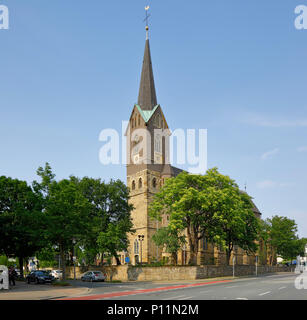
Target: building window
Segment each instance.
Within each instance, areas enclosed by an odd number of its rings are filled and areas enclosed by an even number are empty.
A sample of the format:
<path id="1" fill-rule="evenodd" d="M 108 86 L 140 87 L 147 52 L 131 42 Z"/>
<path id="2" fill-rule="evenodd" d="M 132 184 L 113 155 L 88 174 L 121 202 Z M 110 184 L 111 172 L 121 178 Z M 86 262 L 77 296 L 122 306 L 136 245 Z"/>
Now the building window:
<path id="1" fill-rule="evenodd" d="M 137 240 L 135 240 L 134 245 L 134 252 L 135 254 L 139 254 L 139 241 Z"/>
<path id="2" fill-rule="evenodd" d="M 140 126 L 140 114 L 138 117 L 138 126 Z"/>
<path id="3" fill-rule="evenodd" d="M 156 135 L 154 145 L 155 152 L 161 153 L 162 148 L 161 144 L 162 145 L 161 137 L 158 133 L 158 135 Z"/>
<path id="4" fill-rule="evenodd" d="M 156 178 L 153 178 L 152 183 L 153 188 L 156 188 L 157 185 Z"/>
<path id="5" fill-rule="evenodd" d="M 133 181 L 132 184 L 132 190 L 135 190 L 136 186 L 135 181 Z"/>
<path id="6" fill-rule="evenodd" d="M 141 189 L 142 187 L 142 180 L 140 177 L 138 184 L 138 188 Z"/>
<path id="7" fill-rule="evenodd" d="M 203 240 L 203 250 L 207 250 L 208 248 L 208 242 L 206 237 L 204 237 Z"/>

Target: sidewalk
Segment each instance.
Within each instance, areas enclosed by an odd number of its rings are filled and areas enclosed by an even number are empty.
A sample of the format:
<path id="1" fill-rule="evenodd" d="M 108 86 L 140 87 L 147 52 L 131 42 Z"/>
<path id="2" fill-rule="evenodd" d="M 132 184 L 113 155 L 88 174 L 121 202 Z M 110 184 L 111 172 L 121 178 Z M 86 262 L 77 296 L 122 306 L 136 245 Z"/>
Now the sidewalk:
<path id="1" fill-rule="evenodd" d="M 58 287 L 51 285 L 42 285 L 28 284 L 24 282 L 20 281 L 16 281 L 16 286 L 12 286 L 10 290 L 0 290 L 0 300 L 37 300 L 56 299 L 68 297 L 71 297 L 88 294 L 90 290 L 88 288 L 80 287 L 75 287 L 71 286 L 67 287 Z"/>

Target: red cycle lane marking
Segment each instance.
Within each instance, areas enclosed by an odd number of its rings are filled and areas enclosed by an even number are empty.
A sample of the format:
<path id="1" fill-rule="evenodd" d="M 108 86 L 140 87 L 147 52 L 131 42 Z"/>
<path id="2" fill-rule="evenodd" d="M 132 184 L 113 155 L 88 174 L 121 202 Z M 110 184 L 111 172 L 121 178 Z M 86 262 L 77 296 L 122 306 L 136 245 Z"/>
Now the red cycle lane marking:
<path id="1" fill-rule="evenodd" d="M 214 281 L 210 282 L 200 283 L 185 285 L 172 286 L 156 288 L 139 290 L 130 291 L 118 292 L 110 293 L 95 295 L 79 297 L 62 299 L 57 299 L 60 300 L 95 300 L 99 299 L 110 298 L 126 296 L 137 294 L 156 292 L 162 291 L 173 290 L 184 288 L 194 287 L 199 286 L 204 286 L 210 284 L 223 283 L 232 282 L 232 280 L 223 280 L 219 281 Z"/>

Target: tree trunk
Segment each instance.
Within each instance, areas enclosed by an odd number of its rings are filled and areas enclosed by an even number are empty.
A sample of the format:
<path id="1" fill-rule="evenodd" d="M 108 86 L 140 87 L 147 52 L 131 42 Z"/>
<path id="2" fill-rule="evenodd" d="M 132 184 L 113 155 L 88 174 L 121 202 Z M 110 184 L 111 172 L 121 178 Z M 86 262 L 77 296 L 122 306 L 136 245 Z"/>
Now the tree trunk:
<path id="1" fill-rule="evenodd" d="M 121 265 L 121 262 L 116 252 L 113 252 L 113 256 L 114 256 L 116 260 L 116 264 L 119 265 Z"/>
<path id="2" fill-rule="evenodd" d="M 230 249 L 226 249 L 226 263 L 229 267 L 230 264 L 230 261 L 232 250 Z"/>
<path id="3" fill-rule="evenodd" d="M 24 277 L 23 270 L 24 258 L 22 257 L 18 257 L 19 261 L 20 276 L 22 280 Z"/>
<path id="4" fill-rule="evenodd" d="M 117 265 L 121 265 L 121 261 L 119 259 L 117 255 L 115 257 Z"/>
<path id="5" fill-rule="evenodd" d="M 198 246 L 198 238 L 196 235 L 193 239 L 192 237 L 190 241 L 190 257 L 189 264 L 192 265 L 197 265 Z"/>
<path id="6" fill-rule="evenodd" d="M 172 252 L 172 257 L 173 263 L 176 267 L 177 263 L 177 252 L 173 253 Z"/>
<path id="7" fill-rule="evenodd" d="M 100 254 L 100 266 L 103 266 L 104 258 L 104 254 L 102 254 L 104 253 Z"/>
<path id="8" fill-rule="evenodd" d="M 66 280 L 66 268 L 65 253 L 64 248 L 62 244 L 60 244 L 60 259 L 61 259 L 60 263 L 63 276 L 63 280 Z"/>

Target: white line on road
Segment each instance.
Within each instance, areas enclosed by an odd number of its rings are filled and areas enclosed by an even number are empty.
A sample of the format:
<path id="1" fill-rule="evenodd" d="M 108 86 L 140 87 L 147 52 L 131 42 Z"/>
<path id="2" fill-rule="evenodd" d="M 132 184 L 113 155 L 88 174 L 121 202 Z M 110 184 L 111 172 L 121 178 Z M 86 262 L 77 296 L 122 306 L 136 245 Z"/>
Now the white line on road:
<path id="1" fill-rule="evenodd" d="M 271 293 L 271 291 L 270 291 L 263 293 L 259 294 L 259 296 L 261 296 Z"/>
<path id="2" fill-rule="evenodd" d="M 236 298 L 236 300 L 249 300 L 246 298 Z"/>
<path id="3" fill-rule="evenodd" d="M 173 300 L 185 297 L 184 295 L 180 295 L 182 296 L 171 297 L 163 299 L 161 300 Z"/>
<path id="4" fill-rule="evenodd" d="M 287 287 L 282 287 L 277 290 L 280 290 L 285 289 Z"/>
<path id="5" fill-rule="evenodd" d="M 184 297 L 186 298 L 177 299 L 180 300 L 189 300 L 194 298 L 192 297 Z"/>

